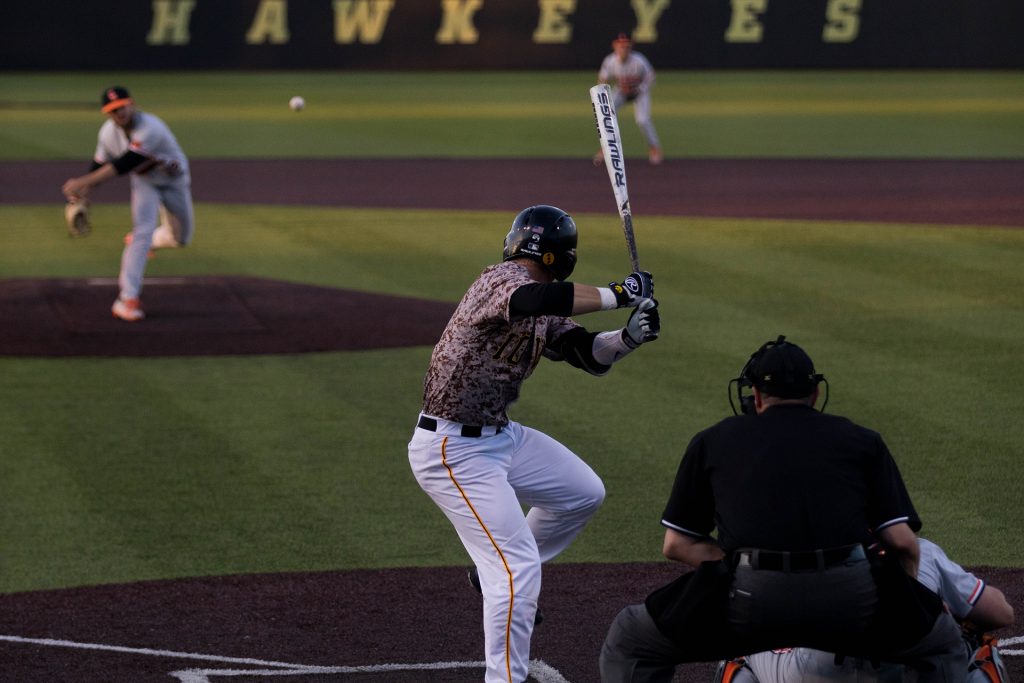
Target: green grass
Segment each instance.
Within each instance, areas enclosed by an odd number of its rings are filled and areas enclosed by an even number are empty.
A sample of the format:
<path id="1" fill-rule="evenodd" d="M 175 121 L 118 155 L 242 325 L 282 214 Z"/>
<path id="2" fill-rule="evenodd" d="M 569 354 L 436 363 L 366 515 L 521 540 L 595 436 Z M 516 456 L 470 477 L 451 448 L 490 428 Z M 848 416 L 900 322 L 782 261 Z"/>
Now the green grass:
<path id="1" fill-rule="evenodd" d="M 601 379 L 546 362 L 526 385 L 512 416 L 551 433 L 592 463 L 606 483 L 609 498 L 591 525 L 559 561 L 611 562 L 660 560 L 660 515 L 682 450 L 693 432 L 730 413 L 725 386 L 756 346 L 782 332 L 806 347 L 832 384 L 830 408 L 882 432 L 896 457 L 930 535 L 962 563 L 1024 566 L 1019 538 L 1024 521 L 1019 388 L 1024 382 L 1019 346 L 1024 334 L 1024 232 L 999 228 L 644 217 L 636 225 L 646 266 L 656 273 L 665 334 Z M 109 359 L 0 359 L 0 592 L 157 578 L 242 572 L 463 564 L 466 558 L 447 522 L 414 482 L 405 458 L 430 348 L 256 357 Z M 589 157 L 597 141 L 586 95 L 593 73 L 140 73 L 0 74 L 0 160 L 88 159 L 101 118 L 94 104 L 102 87 L 119 81 L 171 125 L 191 157 Z M 654 95 L 655 117 L 669 157 L 827 157 L 1024 158 L 1024 80 L 1019 72 L 934 72 L 662 72 Z M 456 302 L 479 269 L 494 261 L 509 215 L 470 211 L 456 224 L 449 213 L 197 204 L 197 240 L 185 251 L 159 254 L 147 275 L 241 274 Z M 127 206 L 96 204 L 94 236 L 74 241 L 65 238 L 57 199 L 52 205 L 0 205 L 0 277 L 109 277 L 116 272 Z M 623 274 L 621 232 L 615 215 L 577 216 L 582 232 L 578 281 L 600 283 Z M 581 319 L 594 330 L 618 327 L 625 316 L 611 311 Z M 623 124 L 626 151 L 644 149 L 628 115 Z M 296 115 L 285 106 L 293 93 L 307 98 L 307 110 Z"/>
<path id="2" fill-rule="evenodd" d="M 1024 232 L 1002 229 L 649 217 L 637 224 L 663 307 L 664 335 L 600 379 L 546 362 L 527 384 L 512 416 L 558 437 L 592 464 L 607 484 L 608 500 L 591 525 L 559 561 L 609 562 L 660 559 L 660 514 L 684 446 L 694 432 L 729 413 L 725 386 L 754 347 L 782 332 L 806 347 L 832 384 L 831 410 L 883 432 L 900 465 L 929 535 L 965 564 L 1023 565 L 1024 555 L 1011 530 L 1024 528 L 1017 492 L 1023 484 L 1020 451 L 1024 430 L 1017 416 L 1024 366 L 1017 361 L 1023 330 Z M 429 348 L 259 357 L 117 359 L 0 359 L 0 525 L 7 539 L 0 568 L 0 591 L 221 573 L 461 564 L 465 554 L 442 515 L 418 488 L 409 472 L 405 449 L 418 406 Z M 502 213 L 470 212 L 467 224 L 495 227 L 467 232 L 451 224 L 449 212 L 316 209 L 199 204 L 197 241 L 183 252 L 163 252 L 150 264 L 150 274 L 247 274 L 455 301 L 476 273 L 496 257 L 495 237 L 508 221 Z M 54 206 L 0 207 L 0 272 L 12 276 L 111 274 L 119 251 L 115 226 L 124 206 L 98 206 L 96 233 L 87 240 L 69 241 L 54 224 Z M 603 282 L 621 271 L 621 237 L 615 216 L 582 215 L 580 282 Z M 613 311 L 581 319 L 594 329 L 618 327 L 624 316 Z"/>
<path id="3" fill-rule="evenodd" d="M 587 91 L 596 81 L 596 71 L 435 73 L 330 72 L 271 72 L 0 74 L 0 159 L 57 159 L 90 157 L 101 116 L 97 103 L 101 88 L 116 82 L 129 86 L 141 107 L 152 110 L 169 123 L 192 158 L 249 157 L 570 157 L 591 154 L 597 140 Z M 910 71 L 906 72 L 816 71 L 661 71 L 653 93 L 653 113 L 667 156 L 885 157 L 1019 158 L 1024 155 L 1024 80 L 1019 72 Z M 626 108 L 621 125 L 627 155 L 643 154 L 646 148 Z M 297 93 L 306 98 L 308 108 L 297 114 L 287 108 L 288 99 Z"/>

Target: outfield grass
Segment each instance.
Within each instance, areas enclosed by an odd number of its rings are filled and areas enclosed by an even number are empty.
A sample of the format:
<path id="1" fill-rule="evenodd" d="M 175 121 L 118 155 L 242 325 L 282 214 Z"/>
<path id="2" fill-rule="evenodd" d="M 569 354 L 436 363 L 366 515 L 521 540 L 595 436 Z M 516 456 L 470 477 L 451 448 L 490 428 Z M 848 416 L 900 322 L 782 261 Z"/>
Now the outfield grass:
<path id="1" fill-rule="evenodd" d="M 925 521 L 925 532 L 965 564 L 1024 566 L 1024 553 L 1017 541 L 1024 524 L 1019 387 L 1024 381 L 1018 350 L 1024 334 L 1024 232 L 1000 228 L 646 217 L 637 224 L 647 266 L 656 273 L 665 326 L 663 337 L 600 379 L 546 362 L 526 386 L 512 416 L 556 435 L 592 463 L 607 484 L 608 502 L 562 561 L 659 560 L 660 513 L 682 450 L 694 431 L 729 413 L 725 386 L 756 346 L 782 332 L 807 348 L 832 384 L 830 408 L 884 433 Z M 237 572 L 463 564 L 466 558 L 444 518 L 411 479 L 405 449 L 416 414 L 429 347 L 411 349 L 255 357 L 116 359 L 0 359 L 0 591 Z M 192 157 L 321 156 L 567 156 L 591 153 L 594 138 L 586 102 L 589 74 L 506 74 L 481 83 L 474 74 L 200 74 L 0 75 L 0 158 L 88 158 L 100 118 L 90 103 L 108 81 L 122 81 L 173 125 Z M 663 74 L 654 106 L 669 155 L 881 156 L 1004 158 L 1024 155 L 1020 74 L 936 74 Z M 363 210 L 198 204 L 196 241 L 187 251 L 159 253 L 147 274 L 241 274 L 455 301 L 478 271 L 493 260 L 509 215 L 471 212 L 457 225 L 494 226 L 493 231 L 454 228 L 450 212 Z M 94 235 L 87 240 L 67 240 L 55 205 L 0 205 L 0 277 L 108 277 L 116 270 L 125 205 L 96 205 Z M 621 235 L 615 215 L 581 215 L 579 281 L 600 282 L 622 274 Z M 619 326 L 624 316 L 613 312 L 588 317 L 593 329 Z M 300 115 L 286 110 L 287 97 L 299 91 L 310 104 Z M 582 105 L 565 96 L 577 81 Z"/>
<path id="2" fill-rule="evenodd" d="M 272 72 L 0 74 L 0 159 L 88 158 L 94 150 L 100 90 L 113 82 L 129 86 L 141 107 L 157 113 L 171 125 L 191 158 L 260 157 L 557 157 L 590 156 L 597 142 L 587 89 L 596 82 L 596 72 L 396 73 L 340 72 Z M 1019 72 L 912 71 L 908 72 L 806 71 L 796 72 L 660 71 L 653 95 L 653 113 L 667 157 L 906 157 L 1019 158 L 1024 155 L 1024 79 Z M 644 155 L 646 148 L 626 109 L 621 126 L 627 155 Z M 286 102 L 295 94 L 304 95 L 308 105 L 302 113 L 290 112 Z"/>

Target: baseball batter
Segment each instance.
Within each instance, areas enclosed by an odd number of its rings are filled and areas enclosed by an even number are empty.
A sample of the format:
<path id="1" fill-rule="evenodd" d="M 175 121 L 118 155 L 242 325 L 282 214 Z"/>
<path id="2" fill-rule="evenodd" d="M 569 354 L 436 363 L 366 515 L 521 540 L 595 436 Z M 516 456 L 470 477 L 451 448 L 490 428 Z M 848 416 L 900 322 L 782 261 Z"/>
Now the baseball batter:
<path id="1" fill-rule="evenodd" d="M 649 60 L 642 54 L 633 50 L 633 41 L 625 34 L 621 32 L 612 43 L 613 52 L 606 56 L 599 69 L 598 79 L 601 84 L 611 83 L 615 110 L 619 111 L 624 104 L 633 103 L 635 120 L 647 142 L 650 164 L 660 164 L 663 157 L 660 142 L 651 117 L 651 89 L 655 81 L 655 72 Z M 602 163 L 603 153 L 599 151 L 594 158 L 595 165 Z"/>
<path id="2" fill-rule="evenodd" d="M 144 273 L 151 249 L 184 247 L 192 240 L 194 223 L 188 160 L 168 126 L 157 116 L 137 109 L 128 90 L 119 85 L 104 90 L 101 96 L 102 110 L 109 118 L 100 128 L 92 166 L 87 174 L 66 180 L 61 190 L 69 200 L 85 198 L 92 188 L 119 175 L 131 173 L 131 191 L 132 231 L 125 237 L 119 277 L 119 296 L 111 308 L 115 317 L 131 322 L 143 320 L 144 313 L 140 302 Z"/>
<path id="3" fill-rule="evenodd" d="M 733 676 L 718 683 L 793 683 L 813 681 L 824 683 L 898 683 L 903 680 L 903 667 L 895 664 L 875 663 L 855 658 L 837 658 L 835 654 L 808 648 L 792 648 L 783 650 L 763 652 L 748 656 L 739 668 L 732 670 Z M 973 631 L 985 632 L 1014 624 L 1014 611 L 1002 592 L 949 559 L 943 550 L 932 542 L 922 538 L 919 542 L 920 550 L 919 581 L 942 598 L 953 617 Z M 968 674 L 968 662 L 973 660 L 974 647 L 965 640 L 965 650 L 952 656 L 948 665 L 959 681 L 966 675 L 969 681 L 976 680 L 987 683 L 987 678 L 979 669 Z M 719 677 L 726 668 L 719 666 Z"/>
<path id="4" fill-rule="evenodd" d="M 595 375 L 605 375 L 614 363 L 660 334 L 660 323 L 651 273 L 635 272 L 620 283 L 601 288 L 566 282 L 576 263 L 577 228 L 571 216 L 556 207 L 539 205 L 518 213 L 504 242 L 503 262 L 486 268 L 467 291 L 434 348 L 424 382 L 423 408 L 408 448 L 409 462 L 419 484 L 450 520 L 477 569 L 483 598 L 487 683 L 519 683 L 527 678 L 530 644 L 541 585 L 541 566 L 568 546 L 600 506 L 606 494 L 601 480 L 583 460 L 550 436 L 509 419 L 507 411 L 542 357 L 567 363 Z M 622 307 L 634 308 L 624 329 L 592 334 L 569 316 Z"/>

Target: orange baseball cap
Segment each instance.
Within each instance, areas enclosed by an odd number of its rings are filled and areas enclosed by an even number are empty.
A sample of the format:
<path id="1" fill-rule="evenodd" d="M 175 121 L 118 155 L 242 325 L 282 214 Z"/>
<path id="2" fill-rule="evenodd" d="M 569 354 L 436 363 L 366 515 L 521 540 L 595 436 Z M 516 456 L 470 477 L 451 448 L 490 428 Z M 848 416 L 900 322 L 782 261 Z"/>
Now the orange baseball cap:
<path id="1" fill-rule="evenodd" d="M 104 90 L 101 96 L 102 112 L 107 113 L 129 104 L 133 104 L 133 100 L 128 90 L 121 86 L 113 86 Z"/>

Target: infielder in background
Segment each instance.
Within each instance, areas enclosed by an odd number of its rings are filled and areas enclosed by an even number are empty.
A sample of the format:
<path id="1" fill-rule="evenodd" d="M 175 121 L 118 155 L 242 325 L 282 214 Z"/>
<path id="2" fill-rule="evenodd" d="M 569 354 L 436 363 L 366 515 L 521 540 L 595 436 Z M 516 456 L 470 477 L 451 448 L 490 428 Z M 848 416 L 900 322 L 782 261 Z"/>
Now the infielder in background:
<path id="1" fill-rule="evenodd" d="M 115 317 L 131 322 L 145 318 L 140 299 L 147 260 L 151 249 L 184 247 L 191 241 L 194 224 L 188 160 L 168 126 L 155 115 L 136 109 L 129 91 L 119 85 L 104 90 L 101 96 L 102 110 L 109 118 L 100 128 L 94 159 L 89 173 L 65 181 L 62 191 L 69 200 L 85 199 L 92 188 L 119 175 L 131 173 L 131 191 L 132 231 L 125 237 L 119 277 L 120 293 L 111 310 Z"/>
<path id="2" fill-rule="evenodd" d="M 633 103 L 635 120 L 648 144 L 649 162 L 653 164 L 661 164 L 663 157 L 660 142 L 651 118 L 651 92 L 655 79 L 655 72 L 649 60 L 642 54 L 633 50 L 633 41 L 625 34 L 621 32 L 612 43 L 613 52 L 605 57 L 600 67 L 598 77 L 599 83 L 612 85 L 612 94 L 614 98 L 614 106 L 617 113 L 625 103 Z M 603 152 L 599 150 L 593 158 L 595 165 L 603 164 Z"/>
<path id="3" fill-rule="evenodd" d="M 952 615 L 963 626 L 965 655 L 971 667 L 964 674 L 967 680 L 988 683 L 989 679 L 976 660 L 980 643 L 987 633 L 1014 624 L 1014 611 L 1003 593 L 949 559 L 941 547 L 921 537 L 918 581 L 941 597 Z M 734 661 L 720 663 L 715 683 L 901 683 L 905 667 L 895 664 L 874 662 L 808 648 L 788 648 L 757 653 Z"/>
<path id="4" fill-rule="evenodd" d="M 519 683 L 527 679 L 530 644 L 541 586 L 541 564 L 555 557 L 571 543 L 602 503 L 605 493 L 602 481 L 584 461 L 555 439 L 510 419 L 507 410 L 542 357 L 568 363 L 593 375 L 605 375 L 614 363 L 659 335 L 660 321 L 650 272 L 634 272 L 620 283 L 601 288 L 566 282 L 576 265 L 577 229 L 572 217 L 556 207 L 539 204 L 517 214 L 504 241 L 503 262 L 485 268 L 465 294 L 435 346 L 425 378 L 422 411 L 408 448 L 409 463 L 419 484 L 450 520 L 476 567 L 482 592 L 487 683 Z M 624 307 L 633 308 L 624 329 L 597 333 L 587 331 L 568 316 Z M 568 392 L 560 400 L 574 400 Z"/>

